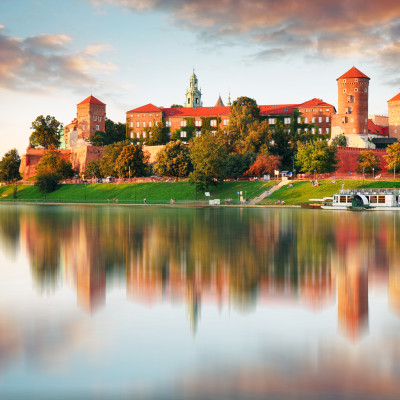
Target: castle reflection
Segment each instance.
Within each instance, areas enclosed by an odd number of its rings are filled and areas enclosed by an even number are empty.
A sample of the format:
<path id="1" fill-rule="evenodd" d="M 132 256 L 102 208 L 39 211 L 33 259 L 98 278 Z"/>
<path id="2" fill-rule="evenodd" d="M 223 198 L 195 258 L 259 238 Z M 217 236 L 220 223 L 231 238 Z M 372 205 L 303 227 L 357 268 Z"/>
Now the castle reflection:
<path id="1" fill-rule="evenodd" d="M 337 305 L 339 330 L 352 341 L 358 340 L 368 330 L 368 290 L 372 287 L 388 287 L 389 306 L 395 314 L 400 315 L 400 268 L 397 262 L 400 251 L 396 243 L 396 229 L 400 216 L 387 213 L 370 214 L 323 212 L 303 210 L 272 210 L 133 208 L 44 207 L 38 208 L 21 207 L 12 213 L 0 210 L 0 242 L 11 248 L 20 244 L 29 256 L 32 275 L 38 291 L 52 292 L 65 283 L 77 289 L 77 305 L 90 314 L 100 310 L 106 303 L 106 285 L 114 279 L 125 279 L 127 299 L 152 305 L 163 301 L 186 303 L 191 327 L 194 334 L 200 325 L 201 304 L 210 304 L 220 308 L 227 306 L 243 311 L 271 304 L 295 304 L 316 311 Z"/>

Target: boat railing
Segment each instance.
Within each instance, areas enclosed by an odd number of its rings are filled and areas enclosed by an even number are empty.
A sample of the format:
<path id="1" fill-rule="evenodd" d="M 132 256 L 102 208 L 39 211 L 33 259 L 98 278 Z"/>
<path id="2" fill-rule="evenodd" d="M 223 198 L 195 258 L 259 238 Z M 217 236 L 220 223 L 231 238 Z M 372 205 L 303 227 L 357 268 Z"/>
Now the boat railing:
<path id="1" fill-rule="evenodd" d="M 342 195 L 353 195 L 357 194 L 374 195 L 400 195 L 400 189 L 388 189 L 390 188 L 384 189 L 380 189 L 374 188 L 372 189 L 340 189 L 339 194 Z"/>

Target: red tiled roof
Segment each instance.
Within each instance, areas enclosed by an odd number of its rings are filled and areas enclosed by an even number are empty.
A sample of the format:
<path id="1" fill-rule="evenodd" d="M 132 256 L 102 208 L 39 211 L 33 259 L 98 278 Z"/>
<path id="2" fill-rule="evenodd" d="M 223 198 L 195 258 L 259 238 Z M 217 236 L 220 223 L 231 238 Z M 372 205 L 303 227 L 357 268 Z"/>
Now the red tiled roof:
<path id="1" fill-rule="evenodd" d="M 366 78 L 370 79 L 368 76 L 363 73 L 353 66 L 351 69 L 337 79 L 352 78 Z"/>
<path id="2" fill-rule="evenodd" d="M 91 104 L 105 105 L 106 104 L 100 101 L 96 98 L 94 96 L 90 95 L 90 96 L 86 98 L 86 99 L 79 103 L 78 104 L 78 105 L 90 103 Z"/>
<path id="3" fill-rule="evenodd" d="M 142 106 L 138 108 L 133 109 L 129 111 L 127 111 L 127 113 L 131 113 L 138 112 L 138 113 L 145 112 L 161 112 L 162 110 L 154 105 L 150 103 L 149 104 Z"/>
<path id="4" fill-rule="evenodd" d="M 292 114 L 294 108 L 297 108 L 297 104 L 285 104 L 281 105 L 261 105 L 259 106 L 261 115 L 265 115 L 284 114 Z"/>
<path id="5" fill-rule="evenodd" d="M 384 127 L 377 125 L 370 119 L 368 119 L 368 132 L 371 134 L 386 136 L 388 136 L 389 132 L 389 128 L 388 127 Z"/>
<path id="6" fill-rule="evenodd" d="M 312 99 L 303 103 L 299 104 L 298 107 L 333 107 L 333 105 L 327 103 L 320 99 L 316 98 Z"/>
<path id="7" fill-rule="evenodd" d="M 164 108 L 163 111 L 166 117 L 185 117 L 206 116 L 211 116 L 230 115 L 230 107 L 221 106 L 219 107 L 193 107 L 171 108 Z"/>
<path id="8" fill-rule="evenodd" d="M 389 100 L 388 101 L 388 102 L 393 101 L 400 101 L 400 93 L 398 93 L 398 94 Z"/>

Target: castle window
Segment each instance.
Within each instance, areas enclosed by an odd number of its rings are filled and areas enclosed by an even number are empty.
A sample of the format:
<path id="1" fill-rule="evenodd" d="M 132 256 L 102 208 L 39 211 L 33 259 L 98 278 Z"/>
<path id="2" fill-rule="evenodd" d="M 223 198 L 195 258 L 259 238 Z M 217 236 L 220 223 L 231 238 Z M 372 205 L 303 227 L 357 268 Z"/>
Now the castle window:
<path id="1" fill-rule="evenodd" d="M 322 134 L 322 128 L 319 128 L 318 131 L 319 134 Z"/>
<path id="2" fill-rule="evenodd" d="M 137 114 L 137 118 L 138 117 L 141 115 Z"/>
<path id="3" fill-rule="evenodd" d="M 304 120 L 305 123 L 308 123 L 308 117 L 305 117 Z"/>
<path id="4" fill-rule="evenodd" d="M 181 128 L 182 127 L 186 127 L 186 120 L 182 120 L 180 123 Z"/>
<path id="5" fill-rule="evenodd" d="M 98 116 L 98 120 L 100 123 L 102 119 L 101 115 L 99 118 Z"/>
<path id="6" fill-rule="evenodd" d="M 307 109 L 305 109 L 305 112 L 307 112 Z"/>
<path id="7" fill-rule="evenodd" d="M 326 110 L 328 113 L 330 111 L 328 107 Z"/>
<path id="8" fill-rule="evenodd" d="M 355 82 L 358 82 L 358 78 L 355 78 Z"/>
<path id="9" fill-rule="evenodd" d="M 155 126 L 158 126 L 158 121 L 155 121 Z"/>
<path id="10" fill-rule="evenodd" d="M 319 123 L 322 123 L 322 117 L 319 117 Z"/>
<path id="11" fill-rule="evenodd" d="M 167 120 L 165 124 L 166 124 L 166 127 L 171 127 L 171 121 Z"/>
<path id="12" fill-rule="evenodd" d="M 224 119 L 223 121 L 223 125 L 226 126 L 228 125 L 229 121 L 229 119 Z"/>
<path id="13" fill-rule="evenodd" d="M 131 139 L 133 139 L 134 135 L 134 134 L 132 131 L 130 134 Z"/>
<path id="14" fill-rule="evenodd" d="M 148 124 L 149 127 L 152 127 L 152 123 L 151 120 Z"/>
<path id="15" fill-rule="evenodd" d="M 322 109 L 319 109 L 319 112 L 322 112 Z"/>
<path id="16" fill-rule="evenodd" d="M 315 117 L 312 117 L 312 123 L 315 123 Z"/>
<path id="17" fill-rule="evenodd" d="M 130 127 L 133 127 L 133 122 L 130 122 Z"/>
<path id="18" fill-rule="evenodd" d="M 196 120 L 195 123 L 196 128 L 197 127 L 201 127 L 202 125 L 202 121 L 200 120 Z"/>
<path id="19" fill-rule="evenodd" d="M 326 123 L 329 123 L 330 119 L 330 118 L 328 115 L 326 118 Z"/>
<path id="20" fill-rule="evenodd" d="M 82 130 L 86 130 L 86 128 L 84 124 L 82 127 Z"/>
<path id="21" fill-rule="evenodd" d="M 138 120 L 136 123 L 136 127 L 140 127 L 140 123 Z"/>
<path id="22" fill-rule="evenodd" d="M 155 114 L 156 117 L 158 117 L 158 114 Z"/>
<path id="23" fill-rule="evenodd" d="M 315 128 L 312 128 L 311 130 L 312 134 L 315 134 Z"/>
<path id="24" fill-rule="evenodd" d="M 181 139 L 182 138 L 186 138 L 187 136 L 187 132 L 185 131 L 181 131 L 180 134 Z"/>
<path id="25" fill-rule="evenodd" d="M 147 116 L 151 117 L 153 115 L 151 113 Z"/>
<path id="26" fill-rule="evenodd" d="M 214 127 L 217 126 L 217 121 L 215 120 L 211 120 L 210 123 L 210 125 Z"/>
<path id="27" fill-rule="evenodd" d="M 146 123 L 147 122 L 143 121 L 142 126 L 145 127 L 146 127 Z"/>
<path id="28" fill-rule="evenodd" d="M 97 121 L 97 116 L 93 116 L 93 120 L 96 121 Z"/>
<path id="29" fill-rule="evenodd" d="M 268 123 L 272 125 L 275 124 L 275 118 L 269 118 L 268 121 Z"/>
<path id="30" fill-rule="evenodd" d="M 138 138 L 140 138 L 140 134 L 138 131 L 136 134 L 136 138 L 140 139 Z"/>
<path id="31" fill-rule="evenodd" d="M 314 112 L 314 109 L 312 109 L 312 112 Z"/>
<path id="32" fill-rule="evenodd" d="M 326 134 L 329 134 L 330 129 L 328 128 L 326 128 Z"/>
<path id="33" fill-rule="evenodd" d="M 98 124 L 97 126 L 96 124 L 96 130 L 98 131 L 100 129 Z"/>
<path id="34" fill-rule="evenodd" d="M 201 131 L 196 131 L 196 137 L 200 137 L 201 135 Z"/>
<path id="35" fill-rule="evenodd" d="M 187 99 L 188 104 L 190 104 L 190 98 Z"/>
<path id="36" fill-rule="evenodd" d="M 131 114 L 130 116 L 132 119 L 133 115 L 133 114 Z M 102 117 L 98 117 L 100 118 Z M 99 119 L 99 120 L 100 120 L 101 119 Z"/>
<path id="37" fill-rule="evenodd" d="M 143 132 L 142 134 L 143 138 L 146 138 L 147 136 L 146 132 Z"/>
<path id="38" fill-rule="evenodd" d="M 343 89 L 343 93 L 346 93 L 346 89 Z"/>
<path id="39" fill-rule="evenodd" d="M 146 114 L 142 114 L 142 117 L 146 117 Z"/>
<path id="40" fill-rule="evenodd" d="M 368 91 L 366 87 L 364 90 L 364 92 L 367 92 Z"/>
<path id="41" fill-rule="evenodd" d="M 199 104 L 199 100 L 200 99 L 196 98 L 196 104 Z"/>
<path id="42" fill-rule="evenodd" d="M 299 123 L 300 125 L 301 121 L 301 117 L 298 117 L 297 119 L 297 123 Z"/>
<path id="43" fill-rule="evenodd" d="M 343 79 L 343 83 L 346 83 L 346 79 Z"/>
<path id="44" fill-rule="evenodd" d="M 357 92 L 358 92 L 358 88 L 355 88 L 354 91 Z"/>
<path id="45" fill-rule="evenodd" d="M 353 103 L 354 101 L 354 96 L 350 95 L 349 95 L 347 99 L 347 102 L 349 102 Z"/>
<path id="46" fill-rule="evenodd" d="M 214 135 L 212 136 L 216 136 L 216 133 L 218 132 L 215 131 L 210 132 Z"/>
<path id="47" fill-rule="evenodd" d="M 284 124 L 290 124 L 290 120 L 292 120 L 288 117 L 285 117 L 284 120 Z"/>
<path id="48" fill-rule="evenodd" d="M 298 128 L 297 131 L 298 134 L 302 133 L 301 132 L 301 128 Z"/>

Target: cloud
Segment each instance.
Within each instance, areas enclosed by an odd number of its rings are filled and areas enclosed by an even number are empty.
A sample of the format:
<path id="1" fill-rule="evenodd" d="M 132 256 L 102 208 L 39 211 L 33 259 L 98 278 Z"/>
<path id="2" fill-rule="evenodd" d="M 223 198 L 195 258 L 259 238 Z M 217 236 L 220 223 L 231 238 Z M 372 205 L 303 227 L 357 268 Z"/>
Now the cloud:
<path id="1" fill-rule="evenodd" d="M 70 51 L 68 47 L 72 40 L 69 36 L 61 34 L 55 35 L 46 34 L 24 38 L 18 38 L 7 35 L 4 31 L 0 30 L 0 90 L 5 89 L 27 91 L 44 91 L 52 88 L 67 87 L 74 89 L 85 87 L 95 88 L 100 84 L 94 76 L 99 73 L 106 73 L 116 69 L 115 65 L 109 62 L 103 63 L 98 58 L 99 53 L 111 50 L 110 46 L 102 44 L 92 45 L 78 51 Z"/>
<path id="2" fill-rule="evenodd" d="M 200 31 L 199 38 L 209 38 L 221 36 L 244 39 L 261 47 L 260 51 L 252 56 L 257 60 L 265 60 L 268 56 L 287 57 L 299 56 L 327 58 L 325 57 L 370 59 L 381 64 L 387 63 L 396 64 L 395 53 L 391 52 L 390 48 L 399 44 L 400 32 L 400 2 L 396 0 L 317 0 L 245 0 L 172 0 L 168 1 L 154 0 L 88 0 L 97 7 L 107 4 L 126 8 L 135 12 L 164 11 L 176 24 Z"/>

